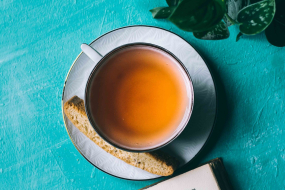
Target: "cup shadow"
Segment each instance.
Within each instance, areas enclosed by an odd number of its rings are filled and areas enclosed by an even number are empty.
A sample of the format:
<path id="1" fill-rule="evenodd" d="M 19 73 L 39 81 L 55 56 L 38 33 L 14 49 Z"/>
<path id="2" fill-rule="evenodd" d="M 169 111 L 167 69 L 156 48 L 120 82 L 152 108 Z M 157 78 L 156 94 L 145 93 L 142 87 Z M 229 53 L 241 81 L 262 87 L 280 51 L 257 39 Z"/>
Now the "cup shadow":
<path id="1" fill-rule="evenodd" d="M 227 107 L 227 100 L 224 85 L 221 79 L 217 68 L 215 64 L 202 53 L 198 51 L 206 63 L 211 73 L 214 80 L 216 91 L 217 99 L 216 104 L 217 102 L 217 111 L 214 125 L 210 135 L 203 147 L 193 159 L 185 165 L 177 170 L 174 175 L 177 175 L 188 171 L 198 166 L 201 162 L 201 161 L 216 144 L 222 133 L 225 125 L 226 118 L 228 118 L 231 116 L 231 112 Z M 188 139 L 192 137 L 194 138 L 193 134 L 194 130 L 196 130 L 195 134 L 199 139 L 199 134 L 204 132 L 197 132 L 197 129 L 190 129 L 192 127 L 187 126 L 179 138 L 179 140 Z M 168 146 L 164 151 L 169 152 L 171 151 L 172 155 L 175 156 L 177 151 L 182 151 L 180 150 L 176 150 Z M 192 115 L 191 119 L 198 116 Z M 195 96 L 195 101 L 199 101 L 199 96 L 197 100 Z M 193 114 L 195 114 L 194 111 L 193 109 Z M 189 125 L 191 125 L 191 121 Z"/>
<path id="2" fill-rule="evenodd" d="M 228 109 L 227 104 L 227 99 L 223 82 L 220 76 L 216 65 L 205 55 L 199 51 L 199 53 L 203 58 L 208 66 L 214 80 L 216 88 L 217 98 L 217 113 L 215 123 L 212 131 L 206 143 L 202 149 L 186 166 L 182 168 L 179 172 L 184 172 L 197 166 L 202 163 L 201 162 L 202 158 L 206 156 L 211 149 L 215 146 L 223 131 L 226 121 L 227 118 L 231 117 L 231 111 Z"/>

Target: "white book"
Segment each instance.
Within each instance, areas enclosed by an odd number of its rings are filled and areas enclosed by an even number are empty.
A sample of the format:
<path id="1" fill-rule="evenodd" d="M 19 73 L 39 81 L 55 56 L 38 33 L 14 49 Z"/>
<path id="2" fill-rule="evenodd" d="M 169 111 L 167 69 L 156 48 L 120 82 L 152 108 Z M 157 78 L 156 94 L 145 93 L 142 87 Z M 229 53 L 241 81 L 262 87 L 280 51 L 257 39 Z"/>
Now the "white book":
<path id="1" fill-rule="evenodd" d="M 226 172 L 221 159 L 217 158 L 199 167 L 187 172 L 177 176 L 161 182 L 151 185 L 142 189 L 146 190 L 231 190 L 232 188 L 228 180 Z"/>

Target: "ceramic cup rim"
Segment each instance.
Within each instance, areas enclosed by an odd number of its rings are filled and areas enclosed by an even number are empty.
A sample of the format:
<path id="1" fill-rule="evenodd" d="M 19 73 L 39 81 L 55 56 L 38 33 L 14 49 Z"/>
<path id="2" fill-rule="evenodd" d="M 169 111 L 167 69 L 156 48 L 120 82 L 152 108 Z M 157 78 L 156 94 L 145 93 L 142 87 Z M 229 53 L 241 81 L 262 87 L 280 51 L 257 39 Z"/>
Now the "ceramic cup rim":
<path id="1" fill-rule="evenodd" d="M 110 51 L 99 60 L 99 61 L 94 67 L 91 72 L 89 76 L 85 87 L 84 102 L 86 114 L 90 123 L 92 127 L 101 138 L 110 144 L 117 148 L 130 152 L 149 152 L 160 149 L 161 148 L 167 145 L 177 138 L 182 132 L 188 124 L 192 114 L 194 105 L 194 92 L 193 83 L 190 75 L 187 69 L 183 63 L 172 53 L 164 48 L 160 46 L 149 43 L 139 42 L 135 42 L 137 43 L 131 43 L 125 44 L 114 49 Z M 91 113 L 90 109 L 89 98 L 89 91 L 91 86 L 90 84 L 92 83 L 94 74 L 96 73 L 98 69 L 104 61 L 107 58 L 116 52 L 127 47 L 132 46 L 138 46 L 136 45 L 148 46 L 156 48 L 163 51 L 172 57 L 179 63 L 187 77 L 190 85 L 189 90 L 190 88 L 191 98 L 189 98 L 189 102 L 188 105 L 190 105 L 189 114 L 188 112 L 187 118 L 183 124 L 183 126 L 176 133 L 175 131 L 175 135 L 168 139 L 167 139 L 165 143 L 149 148 L 140 149 L 132 148 L 128 148 L 121 146 L 120 145 L 109 140 L 107 136 L 105 135 L 100 131 L 98 126 L 96 125 Z M 179 127 L 178 125 L 177 128 Z"/>

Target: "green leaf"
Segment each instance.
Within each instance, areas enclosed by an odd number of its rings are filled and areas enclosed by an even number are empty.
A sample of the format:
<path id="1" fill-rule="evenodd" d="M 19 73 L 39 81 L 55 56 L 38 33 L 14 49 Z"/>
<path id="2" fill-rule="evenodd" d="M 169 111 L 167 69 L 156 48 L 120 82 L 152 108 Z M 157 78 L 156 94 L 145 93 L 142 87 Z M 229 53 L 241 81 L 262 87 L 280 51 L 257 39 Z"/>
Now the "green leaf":
<path id="1" fill-rule="evenodd" d="M 226 7 L 226 11 L 227 17 L 225 17 L 224 18 L 225 21 L 228 26 L 233 25 L 231 24 L 236 24 L 236 22 L 233 22 L 227 18 L 229 17 L 233 20 L 235 21 L 237 18 L 238 12 L 243 8 L 249 5 L 250 4 L 250 0 L 227 0 L 225 1 Z"/>
<path id="2" fill-rule="evenodd" d="M 239 27 L 240 31 L 244 34 L 249 35 L 254 35 L 259 33 L 266 29 L 272 21 L 275 13 L 275 1 L 273 0 L 265 0 L 248 6 L 244 8 L 238 13 L 237 20 L 241 25 Z"/>
<path id="3" fill-rule="evenodd" d="M 176 6 L 178 4 L 179 0 L 166 0 L 167 4 L 171 7 L 172 6 Z"/>
<path id="4" fill-rule="evenodd" d="M 164 19 L 169 17 L 174 9 L 176 8 L 174 7 L 159 7 L 155 8 L 149 11 L 152 13 L 153 18 L 160 19 Z"/>
<path id="5" fill-rule="evenodd" d="M 206 31 L 212 28 L 217 24 L 220 22 L 224 15 L 225 11 L 225 4 L 223 0 L 180 0 L 180 2 L 175 9 L 168 19 L 178 27 L 183 30 L 191 32 L 199 32 Z"/>
<path id="6" fill-rule="evenodd" d="M 277 1 L 276 6 L 276 13 L 274 18 L 272 22 L 265 31 L 266 37 L 269 42 L 270 43 L 275 46 L 280 47 L 284 47 L 285 45 L 285 1 Z"/>
<path id="7" fill-rule="evenodd" d="M 240 37 L 243 35 L 240 31 L 236 38 L 236 42 L 239 41 Z"/>
<path id="8" fill-rule="evenodd" d="M 230 35 L 227 25 L 222 21 L 215 26 L 215 27 L 207 31 L 201 32 L 193 32 L 193 34 L 196 38 L 200 39 L 209 40 L 219 40 L 228 38 Z"/>

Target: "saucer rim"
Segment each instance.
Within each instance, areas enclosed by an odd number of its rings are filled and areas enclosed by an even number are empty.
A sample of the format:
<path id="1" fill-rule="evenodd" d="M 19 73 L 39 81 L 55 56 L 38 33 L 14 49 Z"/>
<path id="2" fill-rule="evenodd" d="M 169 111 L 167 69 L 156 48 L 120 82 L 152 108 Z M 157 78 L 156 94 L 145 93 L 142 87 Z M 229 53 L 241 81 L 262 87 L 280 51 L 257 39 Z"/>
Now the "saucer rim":
<path id="1" fill-rule="evenodd" d="M 216 83 L 211 70 L 204 58 L 197 49 L 192 46 L 189 42 L 179 35 L 173 32 L 163 28 L 155 26 L 147 25 L 130 25 L 128 26 L 120 27 L 105 33 L 101 35 L 95 39 L 90 43 L 88 44 L 90 45 L 101 38 L 108 34 L 118 30 L 127 28 L 136 27 L 147 27 L 159 29 L 169 32 L 174 35 L 175 35 L 180 38 L 193 48 L 201 58 L 204 62 L 210 74 L 213 81 L 213 85 L 215 90 L 215 97 L 216 101 L 215 116 L 211 130 L 206 140 L 200 149 L 193 158 L 183 165 L 185 166 L 190 164 L 203 150 L 208 143 L 213 133 L 213 131 L 216 125 L 216 123 L 218 112 L 218 95 L 217 90 Z M 147 181 L 156 179 L 160 179 L 164 177 L 166 176 L 159 176 L 154 178 L 146 179 L 131 179 L 118 176 L 115 175 L 107 172 L 93 164 L 93 163 L 86 158 L 73 141 L 69 132 L 67 128 L 67 125 L 65 121 L 64 106 L 63 100 L 65 89 L 66 83 L 70 73 L 74 66 L 76 62 L 83 52 L 79 52 L 81 53 L 76 57 L 71 66 L 65 78 L 62 94 L 61 105 L 62 103 L 62 114 L 64 125 L 64 126 L 71 141 L 74 146 L 81 155 L 92 165 L 101 171 L 105 173 L 114 177 L 126 180 L 135 181 Z M 181 167 L 173 173 L 177 173 L 182 167 Z"/>

